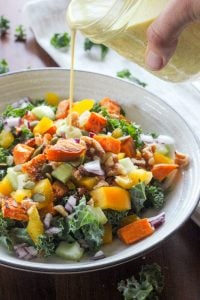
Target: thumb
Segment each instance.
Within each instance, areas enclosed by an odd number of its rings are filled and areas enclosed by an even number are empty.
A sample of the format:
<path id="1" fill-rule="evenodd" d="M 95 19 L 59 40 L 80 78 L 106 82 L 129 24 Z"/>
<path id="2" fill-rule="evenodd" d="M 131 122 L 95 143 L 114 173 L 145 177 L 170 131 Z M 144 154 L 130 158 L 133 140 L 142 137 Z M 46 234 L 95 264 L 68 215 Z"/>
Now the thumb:
<path id="1" fill-rule="evenodd" d="M 167 5 L 164 10 L 160 15 L 150 26 L 147 31 L 147 36 L 148 42 L 146 54 L 146 65 L 151 69 L 156 71 L 162 69 L 168 62 L 174 53 L 178 42 L 178 38 L 181 33 L 188 24 L 193 21 L 197 20 L 200 16 L 200 1 L 192 0 L 171 0 Z"/>

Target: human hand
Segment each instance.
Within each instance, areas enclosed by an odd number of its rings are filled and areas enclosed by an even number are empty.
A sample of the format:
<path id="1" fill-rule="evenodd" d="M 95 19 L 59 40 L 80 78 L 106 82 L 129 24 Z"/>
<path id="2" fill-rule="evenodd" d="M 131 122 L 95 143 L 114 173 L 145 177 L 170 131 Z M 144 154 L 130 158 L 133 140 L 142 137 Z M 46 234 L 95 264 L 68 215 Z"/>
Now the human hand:
<path id="1" fill-rule="evenodd" d="M 146 54 L 146 65 L 152 70 L 159 70 L 163 68 L 168 62 L 174 53 L 176 49 L 178 43 L 178 39 L 181 33 L 188 24 L 194 21 L 200 20 L 200 0 L 170 0 L 163 12 L 159 16 L 150 26 L 147 31 L 147 35 L 148 43 Z"/>

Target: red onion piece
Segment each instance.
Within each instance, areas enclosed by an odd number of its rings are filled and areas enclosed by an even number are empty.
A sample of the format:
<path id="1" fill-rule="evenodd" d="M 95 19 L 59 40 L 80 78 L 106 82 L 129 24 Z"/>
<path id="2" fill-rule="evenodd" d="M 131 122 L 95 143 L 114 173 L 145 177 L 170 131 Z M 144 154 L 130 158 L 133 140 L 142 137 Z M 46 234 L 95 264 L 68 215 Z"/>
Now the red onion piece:
<path id="1" fill-rule="evenodd" d="M 24 248 L 29 254 L 29 255 L 33 256 L 31 257 L 37 256 L 38 252 L 37 253 L 37 249 L 36 249 L 32 246 L 28 246 L 30 247 L 24 247 Z"/>
<path id="2" fill-rule="evenodd" d="M 48 229 L 50 226 L 51 221 L 53 217 L 51 213 L 47 213 L 45 216 L 44 221 L 43 221 L 46 228 Z"/>
<path id="3" fill-rule="evenodd" d="M 55 227 L 51 227 L 45 231 L 47 233 L 45 234 L 52 235 L 57 234 L 61 232 L 63 230 L 61 228 Z"/>
<path id="4" fill-rule="evenodd" d="M 162 212 L 162 213 L 156 216 L 152 217 L 148 219 L 151 224 L 154 228 L 157 228 L 162 225 L 165 221 L 165 212 Z"/>
<path id="5" fill-rule="evenodd" d="M 90 173 L 97 174 L 95 175 L 100 175 L 100 176 L 105 174 L 102 168 L 101 169 L 100 160 L 98 159 L 93 161 L 92 161 L 84 164 L 83 166 L 86 171 Z"/>
<path id="6" fill-rule="evenodd" d="M 18 101 L 17 101 L 14 103 L 12 105 L 13 108 L 17 108 L 22 106 L 24 104 L 31 104 L 28 97 L 21 99 Z"/>
<path id="7" fill-rule="evenodd" d="M 150 143 L 150 144 L 154 142 L 154 140 L 152 136 L 150 135 L 141 134 L 140 137 L 142 142 L 146 143 Z"/>
<path id="8" fill-rule="evenodd" d="M 16 253 L 19 258 L 22 258 L 27 260 L 32 259 L 32 258 L 37 256 L 37 250 L 32 246 L 27 246 L 27 244 L 23 243 L 21 244 L 16 245 L 15 244 L 14 249 Z"/>
<path id="9" fill-rule="evenodd" d="M 78 138 L 74 138 L 74 141 L 79 144 L 80 143 L 80 139 Z"/>
<path id="10" fill-rule="evenodd" d="M 102 259 L 106 257 L 103 251 L 101 250 L 97 252 L 96 252 L 94 256 L 92 258 L 93 260 L 97 260 Z"/>
<path id="11" fill-rule="evenodd" d="M 65 208 L 70 214 L 73 210 L 73 209 L 76 205 L 77 200 L 74 196 L 70 196 L 68 199 L 67 203 L 65 204 Z"/>
<path id="12" fill-rule="evenodd" d="M 89 132 L 89 137 L 92 138 L 95 136 L 95 133 L 91 132 Z"/>
<path id="13" fill-rule="evenodd" d="M 9 127 L 10 128 L 17 127 L 21 124 L 20 123 L 21 118 L 19 117 L 9 117 L 5 119 L 4 124 L 5 125 Z"/>

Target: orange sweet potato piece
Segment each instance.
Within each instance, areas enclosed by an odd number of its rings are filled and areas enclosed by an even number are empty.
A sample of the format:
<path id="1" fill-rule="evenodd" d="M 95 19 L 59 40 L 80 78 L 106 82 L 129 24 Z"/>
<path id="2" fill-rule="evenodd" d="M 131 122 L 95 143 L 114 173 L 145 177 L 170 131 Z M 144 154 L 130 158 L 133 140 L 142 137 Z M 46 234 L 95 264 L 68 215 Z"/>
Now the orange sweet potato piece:
<path id="1" fill-rule="evenodd" d="M 70 106 L 70 104 L 69 100 L 61 100 L 63 101 L 59 102 L 56 113 L 56 119 L 63 119 L 67 117 Z"/>
<path id="2" fill-rule="evenodd" d="M 133 137 L 129 137 L 126 139 L 121 141 L 121 148 L 120 152 L 125 153 L 126 156 L 129 157 L 135 157 L 136 153 L 135 144 L 133 139 L 131 138 Z"/>
<path id="3" fill-rule="evenodd" d="M 85 125 L 85 129 L 88 131 L 95 132 L 93 133 L 98 133 L 102 131 L 102 129 L 106 126 L 107 122 L 106 118 L 104 118 L 101 114 L 93 112 L 92 112 Z"/>
<path id="4" fill-rule="evenodd" d="M 94 136 L 94 139 L 99 142 L 103 149 L 107 152 L 111 152 L 116 154 L 120 153 L 121 143 L 118 139 L 113 138 L 112 136 L 101 135 L 98 135 Z"/>
<path id="5" fill-rule="evenodd" d="M 29 160 L 29 159 L 34 151 L 34 148 L 31 147 L 27 145 L 23 144 L 18 144 L 14 147 L 13 154 L 14 161 L 16 165 L 18 164 L 22 164 Z"/>
<path id="6" fill-rule="evenodd" d="M 63 162 L 75 159 L 81 157 L 84 152 L 85 152 L 86 148 L 81 144 L 77 143 L 72 139 L 59 139 L 57 143 L 56 144 L 49 147 L 46 151 L 46 156 L 48 160 L 53 161 Z"/>
<path id="7" fill-rule="evenodd" d="M 158 164 L 154 165 L 152 169 L 151 170 L 152 173 L 154 178 L 160 181 L 161 181 L 167 177 L 171 172 L 179 167 L 178 164 L 167 164 L 161 163 L 163 164 Z"/>
<path id="8" fill-rule="evenodd" d="M 41 171 L 43 165 L 47 162 L 46 155 L 44 154 L 39 154 L 29 161 L 23 164 L 22 169 L 23 172 L 26 173 L 27 173 L 36 180 L 39 180 L 43 178 Z"/>
<path id="9" fill-rule="evenodd" d="M 109 113 L 112 114 L 120 115 L 121 108 L 119 104 L 113 100 L 107 97 L 105 98 L 104 98 L 100 101 L 100 105 L 106 108 Z"/>
<path id="10" fill-rule="evenodd" d="M 9 199 L 2 199 L 2 213 L 4 218 L 8 218 L 21 221 L 28 221 L 28 217 L 27 212 L 23 206 L 19 203 L 18 203 L 11 198 L 7 198 Z"/>
<path id="11" fill-rule="evenodd" d="M 51 136 L 55 134 L 57 130 L 57 127 L 55 125 L 51 127 L 46 133 L 50 134 Z"/>
<path id="12" fill-rule="evenodd" d="M 67 195 L 68 191 L 68 187 L 66 186 L 62 183 L 58 181 L 55 181 L 52 185 L 53 192 L 56 199 L 57 199 L 61 198 Z"/>
<path id="13" fill-rule="evenodd" d="M 31 147 L 35 147 L 36 145 L 36 143 L 35 138 L 32 138 L 24 142 L 25 144 L 26 145 Z"/>
<path id="14" fill-rule="evenodd" d="M 145 219 L 139 219 L 121 228 L 117 231 L 119 237 L 125 244 L 129 245 L 134 243 L 150 235 L 154 232 L 154 228 L 151 225 L 147 218 L 143 218 Z"/>

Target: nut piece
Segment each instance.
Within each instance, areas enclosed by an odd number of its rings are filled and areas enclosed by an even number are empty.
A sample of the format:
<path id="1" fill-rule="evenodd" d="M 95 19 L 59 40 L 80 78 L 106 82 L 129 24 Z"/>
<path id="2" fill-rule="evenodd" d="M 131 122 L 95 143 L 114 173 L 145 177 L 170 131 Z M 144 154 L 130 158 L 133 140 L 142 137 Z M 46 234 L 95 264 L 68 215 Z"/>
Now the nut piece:
<path id="1" fill-rule="evenodd" d="M 62 205 L 58 205 L 54 206 L 54 209 L 60 214 L 65 217 L 69 216 L 68 215 L 67 211 L 65 209 Z"/>
<path id="2" fill-rule="evenodd" d="M 189 156 L 183 153 L 177 152 L 176 150 L 175 155 L 175 164 L 177 164 L 181 167 L 184 167 L 188 165 L 189 163 Z"/>

